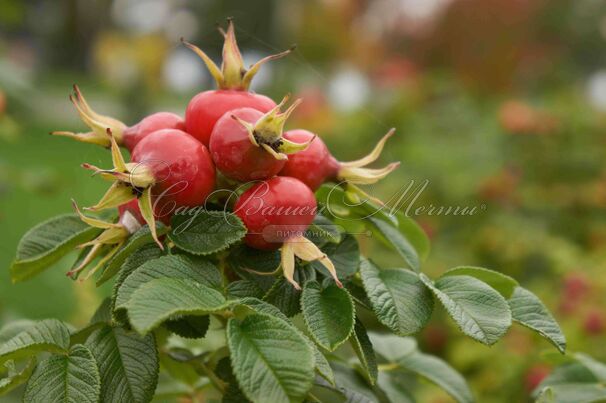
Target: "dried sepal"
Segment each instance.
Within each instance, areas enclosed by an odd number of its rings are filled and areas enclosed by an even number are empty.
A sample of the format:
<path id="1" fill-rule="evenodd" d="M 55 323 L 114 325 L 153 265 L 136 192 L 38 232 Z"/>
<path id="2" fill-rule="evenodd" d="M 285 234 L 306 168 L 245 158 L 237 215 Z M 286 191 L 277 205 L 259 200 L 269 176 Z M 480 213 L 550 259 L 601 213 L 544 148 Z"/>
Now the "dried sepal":
<path id="1" fill-rule="evenodd" d="M 285 277 L 295 288 L 300 289 L 298 283 L 294 280 L 295 256 L 304 261 L 318 261 L 327 269 L 337 285 L 342 288 L 343 286 L 338 278 L 335 267 L 329 257 L 316 246 L 313 242 L 301 235 L 287 239 L 283 244 L 281 248 L 281 258 L 283 273 Z"/>
<path id="2" fill-rule="evenodd" d="M 68 137 L 83 142 L 100 145 L 104 147 L 111 147 L 110 139 L 106 135 L 106 130 L 111 130 L 119 145 L 122 141 L 122 136 L 124 131 L 127 127 L 124 123 L 114 118 L 96 113 L 89 105 L 77 85 L 73 86 L 74 93 L 68 97 L 76 109 L 81 119 L 92 130 L 88 132 L 77 133 L 68 131 L 54 131 L 50 133 L 53 135 Z"/>
<path id="3" fill-rule="evenodd" d="M 197 54 L 203 61 L 216 82 L 219 89 L 226 89 L 248 91 L 252 80 L 259 70 L 262 65 L 270 61 L 284 57 L 294 50 L 294 47 L 279 53 L 265 57 L 255 63 L 248 69 L 244 66 L 244 62 L 236 40 L 234 25 L 233 20 L 229 17 L 227 30 L 219 29 L 224 38 L 224 42 L 222 54 L 222 63 L 220 68 L 203 50 L 181 38 L 182 43 Z"/>

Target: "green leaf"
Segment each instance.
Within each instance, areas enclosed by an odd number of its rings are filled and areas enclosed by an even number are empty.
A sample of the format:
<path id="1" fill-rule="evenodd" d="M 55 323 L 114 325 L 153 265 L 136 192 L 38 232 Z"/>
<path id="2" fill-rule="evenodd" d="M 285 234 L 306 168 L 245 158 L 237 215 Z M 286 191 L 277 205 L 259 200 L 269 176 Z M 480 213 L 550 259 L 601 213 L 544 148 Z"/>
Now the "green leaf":
<path id="1" fill-rule="evenodd" d="M 25 365 L 21 370 L 17 370 L 13 361 L 12 360 L 5 363 L 5 364 L 9 369 L 8 376 L 4 378 L 0 378 L 0 396 L 4 395 L 10 392 L 19 386 L 27 381 L 30 377 L 33 371 L 36 366 L 36 359 L 33 357 L 27 361 Z"/>
<path id="2" fill-rule="evenodd" d="M 473 277 L 461 275 L 441 277 L 434 283 L 422 273 L 420 276 L 426 286 L 435 294 L 449 314 L 457 324 L 463 333 L 484 344 L 491 345 L 500 339 L 507 331 L 511 325 L 512 317 L 507 301 L 495 290 L 485 283 Z"/>
<path id="3" fill-rule="evenodd" d="M 168 320 L 164 325 L 169 331 L 183 338 L 196 339 L 203 338 L 207 333 L 210 323 L 210 317 L 206 315 L 204 316 L 185 316 Z"/>
<path id="4" fill-rule="evenodd" d="M 269 303 L 256 298 L 250 297 L 245 297 L 238 301 L 238 307 L 243 306 L 249 308 L 253 311 L 260 314 L 264 314 L 276 317 L 290 324 L 288 317 L 277 307 Z"/>
<path id="5" fill-rule="evenodd" d="M 521 287 L 516 287 L 512 296 L 508 301 L 514 321 L 535 331 L 552 343 L 562 354 L 566 352 L 566 339 L 558 324 L 545 306 L 535 294 Z"/>
<path id="6" fill-rule="evenodd" d="M 458 372 L 445 362 L 436 357 L 422 353 L 417 350 L 399 359 L 397 363 L 409 370 L 423 377 L 442 388 L 452 396 L 458 403 L 470 403 L 474 401 L 472 394 L 464 378 Z"/>
<path id="7" fill-rule="evenodd" d="M 321 384 L 316 382 L 311 389 L 308 394 L 308 398 L 305 402 L 333 403 L 347 403 L 347 398 L 343 392 L 337 389 L 333 385 Z"/>
<path id="8" fill-rule="evenodd" d="M 323 355 L 315 344 L 297 328 L 290 321 L 277 307 L 268 303 L 255 298 L 244 298 L 237 303 L 252 309 L 254 312 L 272 316 L 278 319 L 282 320 L 290 326 L 302 336 L 313 350 L 315 361 L 315 367 L 318 373 L 325 379 L 333 385 L 334 385 L 334 374 L 325 356 Z"/>
<path id="9" fill-rule="evenodd" d="M 301 307 L 300 303 L 301 291 L 294 288 L 284 277 L 277 278 L 273 285 L 262 299 L 277 307 L 287 316 L 291 317 L 300 312 Z M 310 266 L 298 266 L 297 264 L 294 275 L 294 279 L 303 287 L 307 281 L 315 280 L 315 272 Z"/>
<path id="10" fill-rule="evenodd" d="M 224 296 L 217 291 L 201 284 L 187 279 L 165 278 L 150 280 L 135 291 L 128 303 L 127 308 L 131 324 L 141 334 L 147 333 L 165 321 L 179 315 L 206 315 L 227 308 L 231 303 L 226 300 Z"/>
<path id="11" fill-rule="evenodd" d="M 373 391 L 364 379 L 350 367 L 336 362 L 334 365 L 337 384 L 337 389 L 346 395 L 347 399 L 347 402 L 356 403 L 378 403 L 379 400 Z"/>
<path id="12" fill-rule="evenodd" d="M 68 352 L 70 344 L 70 332 L 67 326 L 61 322 L 55 319 L 48 319 L 37 322 L 19 333 L 5 343 L 0 348 L 0 363 L 4 362 L 10 359 L 15 359 L 30 356 L 43 351 L 64 354 Z"/>
<path id="13" fill-rule="evenodd" d="M 27 385 L 24 396 L 24 401 L 34 403 L 60 402 L 71 403 L 98 403 L 100 394 L 100 380 L 98 368 L 94 358 L 90 351 L 84 345 L 76 345 L 70 350 L 68 355 L 55 355 L 41 362 L 36 368 Z"/>
<path id="14" fill-rule="evenodd" d="M 218 252 L 225 249 L 230 245 L 242 239 L 247 232 L 246 228 L 242 222 L 235 214 L 221 211 L 198 211 L 196 216 L 192 217 L 185 215 L 174 215 L 171 221 L 172 229 L 168 236 L 175 244 L 178 248 L 197 255 L 206 255 Z"/>
<path id="15" fill-rule="evenodd" d="M 158 354 L 153 334 L 142 337 L 134 332 L 128 332 L 122 328 L 106 326 L 92 334 L 86 344 L 94 356 L 99 367 L 101 382 L 101 402 L 140 403 L 148 402 L 152 399 L 157 384 L 159 367 Z"/>
<path id="16" fill-rule="evenodd" d="M 228 284 L 227 291 L 230 298 L 243 298 L 247 297 L 262 298 L 264 294 L 263 290 L 256 282 L 249 280 L 238 280 L 232 282 Z"/>
<path id="17" fill-rule="evenodd" d="M 128 275 L 118 290 L 116 298 L 115 309 L 125 309 L 134 292 L 143 285 L 154 279 L 164 278 L 189 279 L 214 289 L 221 288 L 221 276 L 217 268 L 211 263 L 203 258 L 197 257 L 190 257 L 182 255 L 170 255 L 158 257 L 141 265 Z"/>
<path id="18" fill-rule="evenodd" d="M 360 320 L 356 317 L 354 332 L 350 338 L 350 342 L 359 360 L 365 375 L 369 382 L 374 385 L 376 383 L 378 375 L 378 371 L 376 359 L 372 343 L 368 335 L 364 326 Z"/>
<path id="19" fill-rule="evenodd" d="M 99 229 L 88 226 L 75 214 L 68 214 L 55 217 L 37 225 L 28 231 L 21 239 L 18 245 L 15 259 L 11 267 L 11 278 L 14 283 L 26 280 L 34 276 L 57 261 L 72 250 L 78 245 L 92 240 L 100 233 Z"/>
<path id="20" fill-rule="evenodd" d="M 338 278 L 343 279 L 353 276 L 357 271 L 359 266 L 360 256 L 359 246 L 357 240 L 351 234 L 346 234 L 343 238 L 342 242 L 338 244 L 332 243 L 327 244 L 322 247 L 321 250 L 326 253 L 335 266 Z M 311 263 L 319 272 L 325 274 L 327 269 L 318 261 L 315 261 Z"/>
<path id="21" fill-rule="evenodd" d="M 314 352 L 315 369 L 318 373 L 318 374 L 332 385 L 335 386 L 335 380 L 333 371 L 327 359 L 324 355 L 314 343 L 306 337 L 308 343 Z"/>
<path id="22" fill-rule="evenodd" d="M 480 267 L 466 266 L 460 266 L 449 270 L 444 273 L 443 276 L 456 275 L 465 275 L 473 277 L 487 284 L 500 293 L 504 298 L 509 299 L 518 285 L 517 281 L 511 277 L 499 272 Z"/>
<path id="23" fill-rule="evenodd" d="M 417 349 L 417 341 L 412 337 L 402 337 L 391 334 L 386 334 L 371 332 L 369 336 L 376 352 L 386 360 L 392 362 L 396 362 L 401 358 L 413 352 Z"/>
<path id="24" fill-rule="evenodd" d="M 23 319 L 19 319 L 21 320 L 16 320 L 8 323 L 3 326 L 0 330 L 0 346 L 15 336 L 19 333 L 34 325 L 35 321 Z"/>
<path id="25" fill-rule="evenodd" d="M 233 371 L 229 357 L 223 357 L 217 364 L 215 372 L 219 378 L 228 384 L 226 392 L 223 395 L 222 403 L 246 403 L 250 402 L 239 387 L 238 383 Z"/>
<path id="26" fill-rule="evenodd" d="M 137 250 L 125 260 L 121 267 L 120 271 L 116 280 L 114 283 L 111 298 L 111 308 L 113 319 L 119 322 L 126 322 L 127 320 L 125 313 L 123 310 L 116 311 L 116 300 L 118 296 L 119 289 L 129 275 L 146 262 L 162 256 L 163 252 L 159 249 L 155 243 L 153 244 L 146 245 Z"/>
<path id="27" fill-rule="evenodd" d="M 579 384 L 565 384 L 549 386 L 542 390 L 536 401 L 538 403 L 594 403 L 606 401 L 606 385 L 599 383 L 590 384 L 584 383 Z"/>
<path id="28" fill-rule="evenodd" d="M 398 252 L 411 269 L 418 272 L 420 271 L 420 258 L 418 253 L 409 240 L 405 238 L 399 230 L 388 223 L 375 217 L 369 217 L 365 219 L 393 249 Z"/>
<path id="29" fill-rule="evenodd" d="M 425 326 L 429 319 L 433 310 L 433 299 L 430 292 L 424 287 L 417 274 L 410 271 L 400 269 L 380 270 L 370 261 L 365 259 L 361 261 L 360 270 L 364 287 L 379 321 L 399 335 L 409 335 L 417 332 Z"/>
<path id="30" fill-rule="evenodd" d="M 422 261 L 423 261 L 428 257 L 430 250 L 430 242 L 428 237 L 424 230 L 419 225 L 416 221 L 409 217 L 407 217 L 399 210 L 395 215 L 398 221 L 398 228 L 400 232 L 413 246 Z"/>
<path id="31" fill-rule="evenodd" d="M 603 382 L 606 382 L 606 364 L 604 364 L 583 353 L 576 353 L 573 358 L 586 368 L 595 376 L 596 380 Z"/>
<path id="32" fill-rule="evenodd" d="M 301 298 L 301 306 L 303 314 L 307 327 L 316 343 L 327 350 L 333 351 L 348 339 L 354 328 L 355 311 L 352 299 L 348 292 L 344 289 L 340 288 L 334 283 L 322 288 L 319 283 L 315 281 L 308 281 L 304 286 Z"/>
<path id="33" fill-rule="evenodd" d="M 275 403 L 301 401 L 311 387 L 314 376 L 314 358 L 313 351 L 303 337 L 284 321 L 267 315 L 252 314 L 241 320 L 230 318 L 227 327 L 227 336 L 234 373 L 242 390 L 248 398 L 254 402 L 270 402 Z"/>
<path id="34" fill-rule="evenodd" d="M 275 277 L 270 274 L 276 272 L 280 264 L 280 250 L 265 251 L 257 250 L 249 247 L 242 243 L 231 247 L 227 259 L 228 266 L 241 278 L 255 282 L 265 293 L 272 287 Z"/>
<path id="35" fill-rule="evenodd" d="M 324 216 L 318 213 L 315 217 L 313 223 L 311 224 L 306 232 L 306 237 L 315 243 L 321 246 L 328 242 L 337 244 L 341 242 L 342 236 L 342 229 Z"/>
<path id="36" fill-rule="evenodd" d="M 155 243 L 150 230 L 148 226 L 144 226 L 129 237 L 128 241 L 125 244 L 112 258 L 107 264 L 96 283 L 98 287 L 114 276 L 120 269 L 128 257 L 130 257 L 133 253 L 143 246 Z M 165 234 L 168 232 L 168 228 L 159 221 L 156 226 L 157 235 L 160 236 Z M 154 245 L 157 250 L 161 252 L 158 246 Z"/>
<path id="37" fill-rule="evenodd" d="M 409 377 L 412 375 L 402 371 L 382 371 L 378 373 L 377 385 L 380 391 L 384 393 L 389 400 L 389 402 L 398 403 L 415 403 L 416 401 L 410 391 L 416 386 L 412 382 L 416 380 Z"/>
<path id="38" fill-rule="evenodd" d="M 535 389 L 532 394 L 535 395 L 541 390 L 548 386 L 564 384 L 595 383 L 600 381 L 593 372 L 584 365 L 582 363 L 573 361 L 572 363 L 567 364 L 556 367 Z"/>

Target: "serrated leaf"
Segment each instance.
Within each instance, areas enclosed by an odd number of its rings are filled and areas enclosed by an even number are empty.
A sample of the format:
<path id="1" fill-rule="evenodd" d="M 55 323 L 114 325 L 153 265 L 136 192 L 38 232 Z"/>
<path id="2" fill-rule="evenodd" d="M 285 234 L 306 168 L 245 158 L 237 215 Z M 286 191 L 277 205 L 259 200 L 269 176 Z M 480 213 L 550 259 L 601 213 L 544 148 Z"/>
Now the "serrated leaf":
<path id="1" fill-rule="evenodd" d="M 134 332 L 130 332 L 118 327 L 107 326 L 94 332 L 87 341 L 87 346 L 94 356 L 99 368 L 101 383 L 101 402 L 140 403 L 148 402 L 152 399 L 157 384 L 159 367 L 157 350 L 153 334 L 142 337 Z"/>
<path id="2" fill-rule="evenodd" d="M 277 278 L 273 285 L 264 296 L 263 300 L 275 306 L 287 316 L 291 317 L 300 312 L 300 301 L 301 291 L 294 288 L 284 277 Z M 307 281 L 315 280 L 315 272 L 310 266 L 298 266 L 297 264 L 294 275 L 294 279 L 303 287 Z"/>
<path id="3" fill-rule="evenodd" d="M 280 264 L 280 250 L 266 251 L 256 250 L 241 243 L 231 248 L 227 260 L 229 266 L 233 271 L 237 273 L 240 278 L 251 281 L 257 284 L 265 293 L 271 288 L 274 283 L 275 277 L 271 274 L 276 272 Z"/>
<path id="4" fill-rule="evenodd" d="M 238 307 L 243 306 L 249 308 L 253 311 L 260 314 L 264 314 L 276 317 L 290 324 L 288 317 L 275 306 L 267 302 L 261 300 L 257 298 L 249 297 L 245 297 L 238 301 Z"/>
<path id="5" fill-rule="evenodd" d="M 23 319 L 19 319 L 21 320 L 16 320 L 8 323 L 3 326 L 0 330 L 0 346 L 2 346 L 5 342 L 9 340 L 15 336 L 19 333 L 34 325 L 35 321 Z"/>
<path id="6" fill-rule="evenodd" d="M 227 389 L 223 396 L 221 403 L 246 403 L 250 402 L 239 387 L 238 383 L 233 371 L 229 357 L 223 357 L 218 363 L 215 372 L 220 379 L 227 383 Z"/>
<path id="7" fill-rule="evenodd" d="M 238 280 L 232 282 L 228 284 L 227 291 L 230 298 L 246 298 L 244 297 L 262 298 L 264 294 L 263 290 L 256 282 L 249 280 Z"/>
<path id="8" fill-rule="evenodd" d="M 322 247 L 321 250 L 326 253 L 335 266 L 337 273 L 338 279 L 345 279 L 354 275 L 357 271 L 359 266 L 360 256 L 359 246 L 357 240 L 351 234 L 345 234 L 343 238 L 342 242 L 338 244 L 332 243 L 327 244 Z M 327 269 L 318 261 L 314 261 L 312 264 L 319 272 L 325 274 Z"/>
<path id="9" fill-rule="evenodd" d="M 207 333 L 210 323 L 210 319 L 208 315 L 204 316 L 185 316 L 167 320 L 164 325 L 169 331 L 183 338 L 196 339 L 203 338 Z"/>
<path id="10" fill-rule="evenodd" d="M 344 289 L 339 287 L 335 284 L 331 284 L 325 287 L 321 287 L 319 283 L 315 281 L 308 281 L 304 286 L 301 298 L 301 306 L 304 318 L 308 329 L 313 338 L 320 346 L 329 351 L 333 351 L 348 339 L 354 328 L 355 315 L 355 311 L 352 299 L 348 292 Z"/>
<path id="11" fill-rule="evenodd" d="M 27 385 L 24 396 L 24 401 L 34 403 L 60 402 L 69 403 L 98 403 L 100 394 L 100 380 L 98 368 L 94 358 L 90 351 L 84 345 L 76 345 L 70 350 L 68 355 L 55 355 L 41 362 L 36 368 Z"/>
<path id="12" fill-rule="evenodd" d="M 307 339 L 309 344 L 313 351 L 315 364 L 315 369 L 321 377 L 327 381 L 333 386 L 335 385 L 335 380 L 334 373 L 328 361 L 324 355 L 319 349 L 311 340 Z"/>
<path id="13" fill-rule="evenodd" d="M 0 378 L 0 396 L 4 395 L 10 392 L 19 386 L 27 381 L 30 377 L 36 366 L 36 359 L 33 357 L 26 362 L 24 367 L 20 370 L 15 370 L 13 361 L 9 361 L 4 365 L 12 364 L 12 368 L 9 369 L 8 376 L 4 378 Z"/>
<path id="14" fill-rule="evenodd" d="M 120 269 L 126 260 L 128 258 L 136 251 L 140 248 L 146 245 L 156 243 L 148 226 L 144 226 L 130 236 L 128 240 L 124 245 L 112 258 L 107 264 L 95 285 L 99 286 L 103 284 L 114 276 Z M 156 231 L 158 236 L 164 235 L 168 232 L 168 228 L 159 221 L 156 226 Z M 156 249 L 161 250 L 156 246 L 155 244 Z"/>
<path id="15" fill-rule="evenodd" d="M 365 259 L 361 261 L 360 270 L 364 287 L 379 321 L 396 333 L 403 336 L 415 333 L 422 329 L 428 321 L 433 310 L 433 299 L 430 292 L 424 287 L 417 274 L 408 270 L 398 269 L 380 270 L 370 261 Z"/>
<path id="16" fill-rule="evenodd" d="M 199 211 L 195 217 L 191 217 L 186 215 L 174 215 L 171 221 L 172 229 L 168 236 L 174 243 L 177 247 L 190 253 L 198 255 L 208 255 L 225 249 L 230 245 L 242 239 L 247 232 L 246 228 L 242 222 L 235 214 L 226 212 L 214 211 Z"/>
<path id="17" fill-rule="evenodd" d="M 512 296 L 508 301 L 512 314 L 513 320 L 518 323 L 535 331 L 548 340 L 563 354 L 566 349 L 566 339 L 558 324 L 545 306 L 535 294 L 519 286 L 515 288 Z"/>
<path id="18" fill-rule="evenodd" d="M 500 293 L 503 297 L 507 299 L 511 297 L 515 289 L 518 285 L 517 281 L 511 277 L 502 273 L 484 268 L 480 267 L 466 266 L 459 266 L 451 269 L 445 272 L 442 276 L 457 275 L 465 275 L 473 277 L 487 284 Z"/>
<path id="19" fill-rule="evenodd" d="M 411 269 L 417 272 L 420 272 L 420 258 L 418 253 L 409 240 L 396 228 L 384 221 L 374 217 L 369 217 L 365 219 L 371 226 L 373 230 L 377 231 L 390 246 L 397 252 L 398 252 Z"/>
<path id="20" fill-rule="evenodd" d="M 496 343 L 507 331 L 511 325 L 512 317 L 507 301 L 495 290 L 485 283 L 473 277 L 460 275 L 441 277 L 434 283 L 422 273 L 420 276 L 426 286 L 433 292 L 463 333 L 480 342 L 489 345 Z"/>
<path id="21" fill-rule="evenodd" d="M 314 220 L 306 232 L 306 237 L 320 246 L 328 242 L 333 243 L 340 243 L 342 238 L 342 229 L 324 216 L 318 213 L 314 218 Z"/>
<path id="22" fill-rule="evenodd" d="M 230 304 L 220 292 L 191 280 L 172 278 L 161 278 L 149 281 L 136 290 L 132 295 L 127 305 L 128 314 L 132 325 L 139 333 L 146 334 L 163 322 L 178 315 L 206 315 L 227 308 Z"/>
<path id="23" fill-rule="evenodd" d="M 75 214 L 68 214 L 55 217 L 37 225 L 28 231 L 21 239 L 17 247 L 16 257 L 10 268 L 11 278 L 14 283 L 26 280 L 36 275 L 57 261 L 80 244 L 90 241 L 100 233 L 99 229 L 87 225 Z"/>
<path id="24" fill-rule="evenodd" d="M 409 370 L 423 377 L 442 388 L 452 396 L 458 403 L 472 403 L 474 400 L 471 392 L 464 378 L 458 372 L 445 362 L 437 357 L 422 353 L 417 350 L 398 359 L 397 363 Z"/>
<path id="25" fill-rule="evenodd" d="M 136 268 L 131 274 L 127 276 L 118 290 L 116 298 L 115 309 L 125 309 L 133 293 L 144 284 L 152 280 L 162 278 L 188 279 L 214 289 L 221 288 L 221 276 L 215 265 L 203 258 L 183 255 L 169 255 L 152 259 Z"/>
<path id="26" fill-rule="evenodd" d="M 305 339 L 313 351 L 315 360 L 315 367 L 318 373 L 325 379 L 333 385 L 334 385 L 334 374 L 325 356 L 320 351 L 316 345 L 296 327 L 292 324 L 286 315 L 285 315 L 275 306 L 256 298 L 243 298 L 237 303 L 251 309 L 257 313 L 268 315 L 274 317 L 283 321 L 290 326 Z"/>
<path id="27" fill-rule="evenodd" d="M 119 289 L 129 275 L 139 267 L 148 261 L 155 259 L 163 255 L 163 251 L 160 250 L 155 243 L 153 244 L 146 245 L 137 250 L 130 256 L 126 259 L 122 265 L 117 278 L 113 285 L 111 299 L 111 309 L 113 320 L 122 323 L 127 322 L 127 318 L 124 309 L 116 309 L 116 300 L 118 295 Z"/>
<path id="28" fill-rule="evenodd" d="M 368 335 L 364 326 L 360 320 L 356 318 L 354 330 L 350 338 L 350 342 L 359 360 L 366 377 L 371 384 L 375 384 L 378 376 L 378 371 L 376 359 L 372 343 Z"/>
<path id="29" fill-rule="evenodd" d="M 284 321 L 267 315 L 252 314 L 241 320 L 233 318 L 229 320 L 227 327 L 227 336 L 234 373 L 242 390 L 249 399 L 256 403 L 275 402 L 275 403 L 301 401 L 311 387 L 314 376 L 314 358 L 313 351 L 302 336 Z"/>
<path id="30" fill-rule="evenodd" d="M 55 319 L 47 319 L 35 323 L 19 333 L 0 346 L 0 364 L 10 359 L 15 359 L 30 356 L 43 351 L 64 354 L 68 352 L 70 344 L 70 332 L 67 326 L 63 323 Z"/>

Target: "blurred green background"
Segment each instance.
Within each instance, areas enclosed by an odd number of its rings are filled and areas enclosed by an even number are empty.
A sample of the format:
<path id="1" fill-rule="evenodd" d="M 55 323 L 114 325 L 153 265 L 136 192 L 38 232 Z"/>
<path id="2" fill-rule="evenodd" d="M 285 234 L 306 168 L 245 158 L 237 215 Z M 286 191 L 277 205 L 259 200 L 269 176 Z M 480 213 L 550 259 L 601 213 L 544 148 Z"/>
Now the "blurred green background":
<path id="1" fill-rule="evenodd" d="M 214 84 L 199 59 L 179 43 L 181 36 L 198 45 L 218 60 L 222 39 L 215 28 L 229 16 L 235 17 L 237 36 L 247 63 L 297 43 L 295 54 L 264 67 L 253 88 L 278 100 L 288 91 L 304 99 L 287 127 L 305 127 L 320 134 L 340 160 L 355 159 L 366 153 L 390 127 L 398 128 L 381 161 L 402 161 L 400 168 L 371 192 L 386 200 L 411 181 L 430 181 L 413 206 L 478 206 L 473 216 L 415 215 L 432 239 L 432 252 L 423 270 L 435 274 L 460 264 L 484 266 L 510 274 L 545 300 L 565 330 L 571 351 L 584 351 L 602 360 L 606 359 L 603 342 L 606 330 L 606 247 L 606 3 L 595 0 L 371 0 L 258 1 L 64 0 L 34 1 L 0 0 L 0 267 L 0 326 L 13 319 L 55 317 L 82 325 L 109 290 L 95 289 L 92 283 L 75 283 L 64 277 L 69 263 L 61 263 L 30 282 L 10 285 L 8 269 L 20 236 L 31 226 L 54 215 L 70 211 L 70 197 L 83 206 L 94 203 L 106 185 L 79 167 L 82 161 L 105 167 L 110 159 L 103 149 L 47 135 L 52 130 L 84 130 L 66 96 L 76 82 L 96 110 L 133 124 L 150 112 L 168 110 L 183 114 L 189 98 Z M 541 355 L 547 343 L 517 327 L 496 347 L 486 348 L 464 338 L 440 311 L 418 338 L 424 350 L 444 357 L 467 377 L 480 402 L 525 402 L 529 392 L 552 367 Z M 395 253 L 384 253 L 371 239 L 361 239 L 364 252 L 387 266 L 400 264 Z M 441 392 L 428 385 L 420 401 L 434 403 L 451 401 Z"/>

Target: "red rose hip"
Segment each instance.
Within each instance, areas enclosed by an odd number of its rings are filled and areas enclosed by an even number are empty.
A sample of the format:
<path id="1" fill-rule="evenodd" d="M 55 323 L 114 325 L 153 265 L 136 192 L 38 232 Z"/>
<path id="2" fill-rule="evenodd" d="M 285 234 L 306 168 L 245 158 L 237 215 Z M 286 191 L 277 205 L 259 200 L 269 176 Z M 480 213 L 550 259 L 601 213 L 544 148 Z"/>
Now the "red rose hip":
<path id="1" fill-rule="evenodd" d="M 94 170 L 104 178 L 113 182 L 111 187 L 96 206 L 88 208 L 92 210 L 101 210 L 118 206 L 137 198 L 141 213 L 148 224 L 157 243 L 162 247 L 155 232 L 155 216 L 166 221 L 175 209 L 181 207 L 192 207 L 202 205 L 215 187 L 215 172 L 214 165 L 206 147 L 185 132 L 173 129 L 164 129 L 150 134 L 137 144 L 132 153 L 131 162 L 125 163 L 115 140 L 110 136 L 114 169 L 104 170 L 85 163 L 85 168 Z"/>
<path id="2" fill-rule="evenodd" d="M 294 153 L 304 149 L 308 146 L 309 142 L 298 144 L 282 138 L 283 125 L 290 114 L 300 102 L 293 103 L 283 114 L 278 111 L 287 98 L 266 114 L 251 108 L 240 108 L 227 113 L 217 122 L 210 139 L 210 152 L 218 170 L 229 178 L 241 181 L 247 181 L 270 178 L 278 174 L 283 167 L 287 158 L 286 154 Z"/>
<path id="3" fill-rule="evenodd" d="M 202 58 L 210 73 L 216 81 L 218 89 L 199 93 L 190 101 L 185 114 L 186 131 L 204 144 L 208 146 L 211 134 L 216 122 L 227 112 L 239 108 L 246 107 L 255 109 L 265 113 L 276 106 L 275 102 L 266 96 L 249 92 L 249 87 L 254 76 L 263 64 L 271 60 L 278 59 L 290 53 L 292 49 L 273 55 L 264 58 L 252 65 L 249 69 L 245 68 L 241 54 L 237 44 L 232 20 L 228 18 L 228 27 L 226 32 L 221 31 L 225 39 L 223 50 L 223 62 L 219 68 L 201 49 L 183 40 L 184 44 Z"/>
<path id="4" fill-rule="evenodd" d="M 295 288 L 299 289 L 300 285 L 293 280 L 295 265 L 295 256 L 305 261 L 318 260 L 327 268 L 338 285 L 342 286 L 336 275 L 336 271 L 330 259 L 314 244 L 305 237 L 304 233 L 313 221 L 317 210 L 317 205 L 313 192 L 303 183 L 295 178 L 283 177 L 276 177 L 257 183 L 242 194 L 238 199 L 234 208 L 234 212 L 244 223 L 248 231 L 244 240 L 247 245 L 256 249 L 269 250 L 281 248 L 281 255 L 282 269 L 285 277 Z"/>

